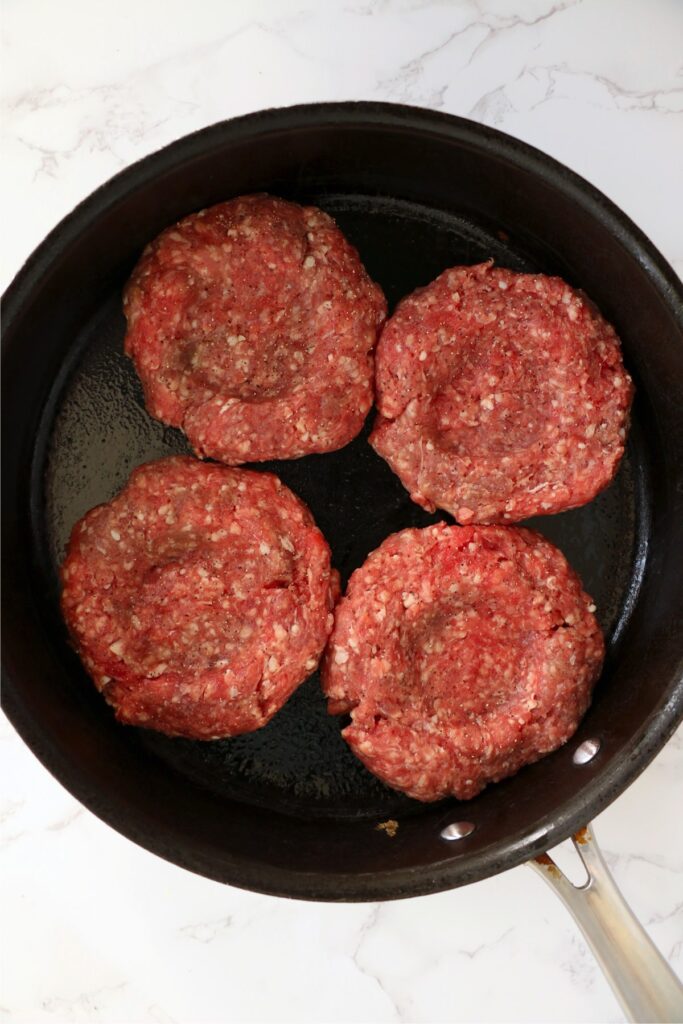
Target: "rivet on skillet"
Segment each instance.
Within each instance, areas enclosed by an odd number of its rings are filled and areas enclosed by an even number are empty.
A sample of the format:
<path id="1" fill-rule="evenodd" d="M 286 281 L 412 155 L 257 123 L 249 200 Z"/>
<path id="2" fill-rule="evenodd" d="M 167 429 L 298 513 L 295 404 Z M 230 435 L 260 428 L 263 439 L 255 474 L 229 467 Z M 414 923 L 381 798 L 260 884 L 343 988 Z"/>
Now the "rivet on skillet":
<path id="1" fill-rule="evenodd" d="M 573 756 L 573 760 L 574 764 L 581 765 L 588 763 L 593 759 L 600 749 L 601 745 L 601 741 L 597 739 L 589 739 L 582 742 L 575 750 Z"/>
<path id="2" fill-rule="evenodd" d="M 470 835 L 476 828 L 475 824 L 467 821 L 458 821 L 450 824 L 443 828 L 440 834 L 443 839 L 450 841 L 462 839 Z"/>

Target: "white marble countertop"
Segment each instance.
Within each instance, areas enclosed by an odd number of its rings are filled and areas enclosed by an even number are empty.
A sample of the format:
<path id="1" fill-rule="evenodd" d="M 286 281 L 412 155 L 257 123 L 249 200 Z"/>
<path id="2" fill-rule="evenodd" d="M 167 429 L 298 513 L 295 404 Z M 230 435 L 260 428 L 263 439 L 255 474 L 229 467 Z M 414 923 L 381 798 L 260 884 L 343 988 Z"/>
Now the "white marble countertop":
<path id="1" fill-rule="evenodd" d="M 2 190 L 3 235 L 0 274 L 3 289 L 40 239 L 74 204 L 120 168 L 191 130 L 252 110 L 306 101 L 358 99 L 405 101 L 471 117 L 529 141 L 572 167 L 604 191 L 640 225 L 679 272 L 683 272 L 683 237 L 679 194 L 683 171 L 683 6 L 676 0 L 481 0 L 474 2 L 411 0 L 244 0 L 124 0 L 108 5 L 79 0 L 12 0 L 4 5 L 2 52 L 4 69 Z M 80 807 L 34 758 L 5 721 L 0 732 L 2 841 L 0 851 L 4 960 L 0 1012 L 9 1022 L 150 1022 L 619 1021 L 622 1014 L 560 901 L 525 867 L 455 892 L 382 905 L 303 904 L 246 893 L 193 876 L 136 847 Z M 680 971 L 683 965 L 683 835 L 675 805 L 683 771 L 683 745 L 680 733 L 628 791 L 598 819 L 596 830 L 620 887 L 664 954 Z"/>

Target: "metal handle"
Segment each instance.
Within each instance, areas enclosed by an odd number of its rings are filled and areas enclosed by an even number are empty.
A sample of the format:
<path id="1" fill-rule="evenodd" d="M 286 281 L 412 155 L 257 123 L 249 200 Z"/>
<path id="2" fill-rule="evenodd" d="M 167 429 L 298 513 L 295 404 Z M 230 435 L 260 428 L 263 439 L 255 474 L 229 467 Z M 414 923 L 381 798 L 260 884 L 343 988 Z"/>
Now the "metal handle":
<path id="1" fill-rule="evenodd" d="M 574 886 L 546 853 L 528 862 L 555 890 L 575 919 L 621 1005 L 628 1020 L 642 1024 L 680 1024 L 683 1020 L 683 986 L 627 906 L 609 871 L 591 829 L 589 825 L 573 836 L 573 843 L 588 873 L 588 880 L 581 886 Z"/>

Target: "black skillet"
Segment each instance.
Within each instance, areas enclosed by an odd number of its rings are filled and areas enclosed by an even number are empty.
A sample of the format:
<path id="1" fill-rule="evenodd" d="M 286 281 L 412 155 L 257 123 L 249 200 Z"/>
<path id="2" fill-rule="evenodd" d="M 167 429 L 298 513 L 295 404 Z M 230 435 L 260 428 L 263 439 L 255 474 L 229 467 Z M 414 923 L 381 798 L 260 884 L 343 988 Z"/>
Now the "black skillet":
<path id="1" fill-rule="evenodd" d="M 683 307 L 680 281 L 642 233 L 601 194 L 561 165 L 510 137 L 464 120 L 409 107 L 343 102 L 272 110 L 219 124 L 180 140 L 121 173 L 87 199 L 51 233 L 20 272 L 5 297 L 3 357 L 4 387 L 3 531 L 4 701 L 10 720 L 45 765 L 85 805 L 123 834 L 169 860 L 213 879 L 268 893 L 322 900 L 376 900 L 417 895 L 465 884 L 534 858 L 578 830 L 620 794 L 658 752 L 677 725 L 683 705 Z M 113 496 L 137 463 L 187 449 L 183 437 L 147 416 L 133 369 L 122 353 L 121 289 L 145 243 L 183 215 L 237 194 L 261 190 L 321 206 L 335 217 L 392 303 L 448 266 L 488 259 L 513 269 L 556 273 L 587 292 L 616 327 L 638 389 L 628 450 L 614 485 L 587 507 L 532 523 L 563 549 L 595 599 L 608 640 L 608 659 L 588 714 L 570 744 L 471 801 L 420 805 L 380 785 L 349 753 L 325 707 L 316 676 L 307 681 L 265 730 L 233 740 L 203 743 L 169 739 L 117 724 L 69 648 L 58 611 L 56 568 L 72 525 L 88 508 Z M 268 465 L 309 504 L 344 578 L 393 530 L 431 523 L 361 436 L 339 453 Z M 597 741 L 598 754 L 579 765 L 573 756 L 584 741 Z M 375 826 L 389 818 L 400 823 L 394 838 Z M 465 819 L 475 827 L 455 843 L 447 840 L 469 829 L 452 825 Z"/>

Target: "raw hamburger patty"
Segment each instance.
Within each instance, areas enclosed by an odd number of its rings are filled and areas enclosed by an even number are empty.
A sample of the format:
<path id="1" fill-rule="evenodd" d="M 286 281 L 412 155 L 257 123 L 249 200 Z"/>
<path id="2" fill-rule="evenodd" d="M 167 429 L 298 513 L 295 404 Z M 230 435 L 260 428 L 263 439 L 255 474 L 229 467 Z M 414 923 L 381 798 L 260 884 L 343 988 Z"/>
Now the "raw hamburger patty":
<path id="1" fill-rule="evenodd" d="M 383 331 L 376 353 L 377 420 L 369 441 L 403 481 L 413 500 L 432 512 L 437 507 L 447 510 L 461 523 L 514 522 L 536 514 L 554 513 L 587 503 L 612 480 L 623 452 L 633 388 L 622 362 L 618 337 L 589 301 L 558 278 L 514 273 L 487 263 L 472 267 L 454 267 L 402 301 Z"/>
<path id="2" fill-rule="evenodd" d="M 124 305 L 128 326 L 124 349 L 133 360 L 142 381 L 148 410 L 164 423 L 182 428 L 198 453 L 231 464 L 327 452 L 341 448 L 357 435 L 373 402 L 373 348 L 387 309 L 383 294 L 366 273 L 357 254 L 330 217 L 314 207 L 304 207 L 262 194 L 228 201 L 187 217 L 148 245 L 125 290 Z"/>
<path id="3" fill-rule="evenodd" d="M 586 709 L 603 660 L 604 645 L 591 602 L 561 553 L 537 533 L 517 527 L 459 527 L 440 524 L 422 530 L 408 529 L 390 536 L 351 577 L 346 596 L 339 602 L 323 668 L 323 684 L 331 713 L 351 711 L 352 722 L 342 733 L 357 757 L 385 783 L 419 800 L 430 801 L 451 795 L 464 800 L 560 746 L 572 735 Z"/>
<path id="4" fill-rule="evenodd" d="M 305 505 L 273 475 L 201 463 L 188 457 L 172 457 L 138 467 L 118 497 L 89 511 L 74 527 L 62 571 L 62 612 L 85 666 L 120 721 L 198 740 L 232 736 L 262 727 L 316 666 L 332 626 L 332 609 L 338 588 L 337 575 L 330 567 L 330 550 Z"/>

